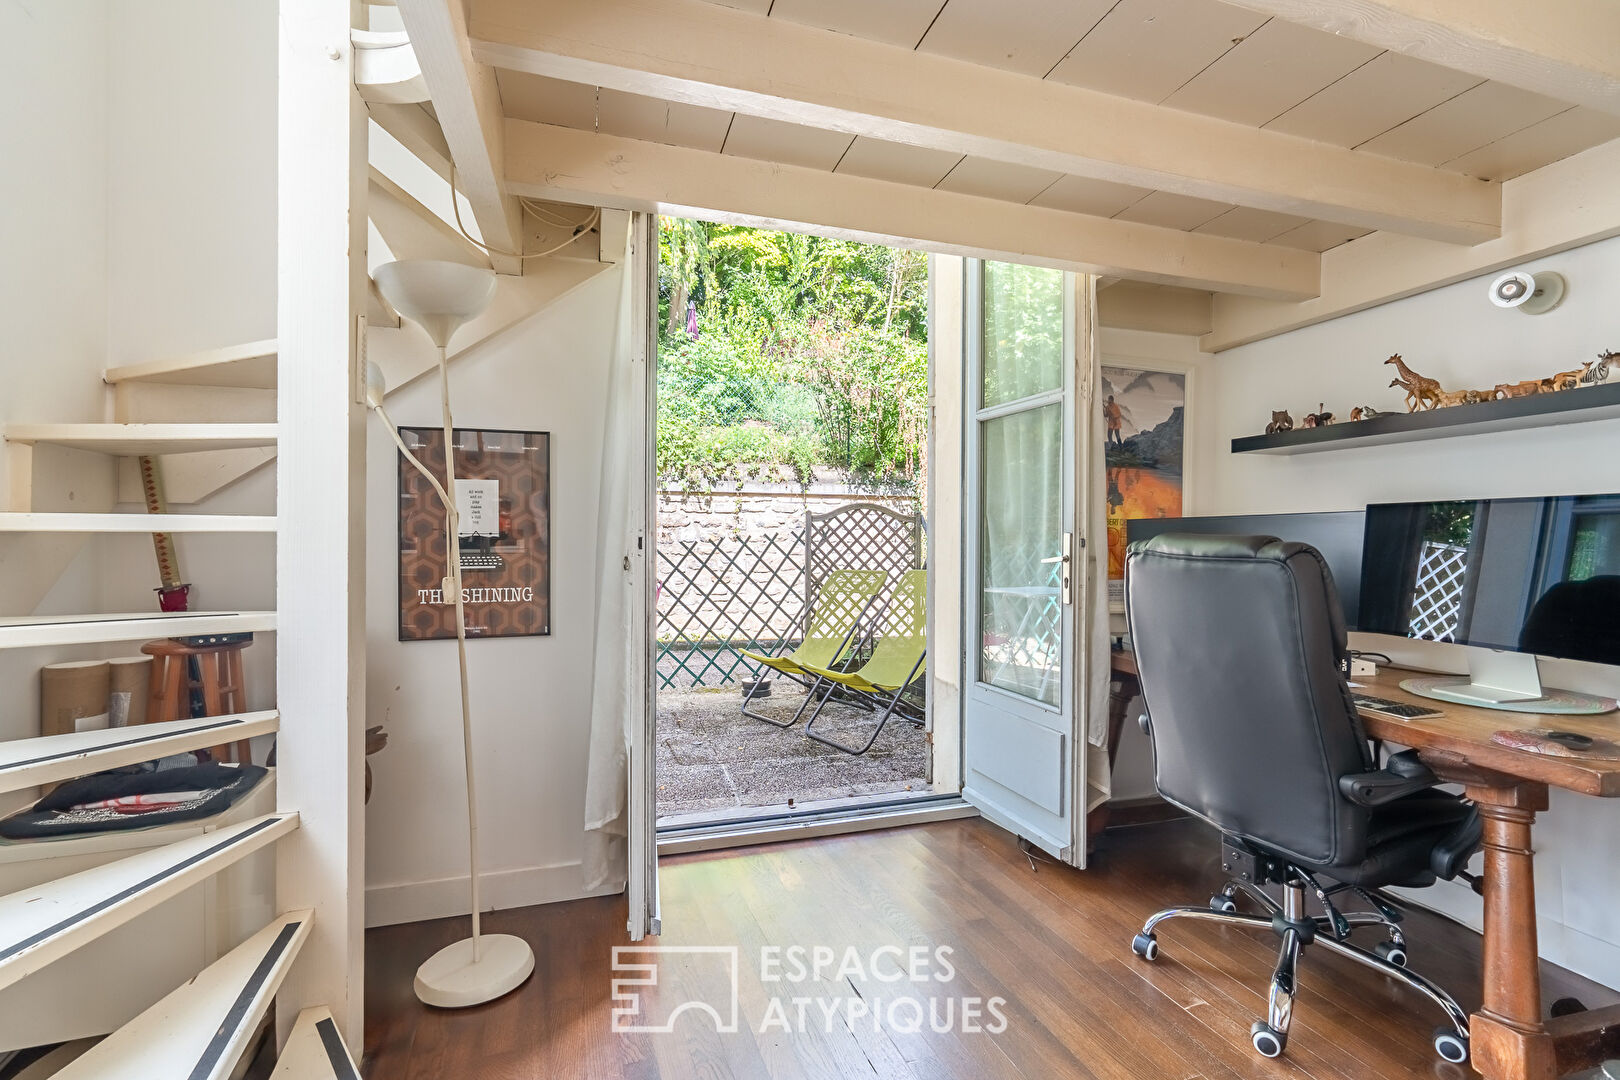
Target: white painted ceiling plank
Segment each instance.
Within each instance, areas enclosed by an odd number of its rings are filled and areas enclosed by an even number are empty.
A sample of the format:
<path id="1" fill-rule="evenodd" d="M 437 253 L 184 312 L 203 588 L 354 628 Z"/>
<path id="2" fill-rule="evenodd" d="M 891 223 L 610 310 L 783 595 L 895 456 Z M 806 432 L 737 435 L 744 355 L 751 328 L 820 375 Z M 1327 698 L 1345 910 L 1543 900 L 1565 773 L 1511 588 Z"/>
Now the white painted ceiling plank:
<path id="1" fill-rule="evenodd" d="M 1442 164 L 1441 168 L 1488 180 L 1505 181 L 1571 156 L 1597 145 L 1620 137 L 1620 118 L 1582 106 L 1576 106 Z"/>
<path id="2" fill-rule="evenodd" d="M 1066 175 L 1041 192 L 1031 201 L 1031 205 L 1046 207 L 1077 213 L 1105 217 L 1113 217 L 1151 193 L 1148 189 L 1082 177 Z"/>
<path id="3" fill-rule="evenodd" d="M 1268 129 L 1344 147 L 1355 147 L 1485 81 L 1479 78 L 1390 51 L 1383 54 L 1329 85 L 1264 126 Z"/>
<path id="4" fill-rule="evenodd" d="M 1159 191 L 1151 193 L 1114 216 L 1118 220 L 1131 221 L 1179 230 L 1191 230 L 1224 214 L 1233 208 L 1228 204 Z"/>
<path id="5" fill-rule="evenodd" d="M 863 137 L 856 137 L 837 166 L 837 172 L 930 188 L 939 183 L 962 159 L 963 155 Z"/>
<path id="6" fill-rule="evenodd" d="M 907 48 L 915 47 L 942 6 L 943 0 L 783 0 L 776 0 L 769 8 L 770 17 Z"/>
<path id="7" fill-rule="evenodd" d="M 729 131 L 724 138 L 724 154 L 783 163 L 825 171 L 833 171 L 853 140 L 853 136 L 844 133 L 739 114 L 732 119 Z"/>
<path id="8" fill-rule="evenodd" d="M 1364 143 L 1358 149 L 1435 167 L 1568 109 L 1568 104 L 1498 82 L 1486 82 L 1449 100 L 1387 132 Z"/>
<path id="9" fill-rule="evenodd" d="M 1274 296 L 1310 296 L 1318 286 L 1314 254 L 1300 261 L 1278 248 L 972 196 L 808 169 L 509 120 L 506 134 L 512 191 L 539 197 L 807 231 L 953 254 L 970 254 L 1204 288 L 1221 288 Z"/>
<path id="10" fill-rule="evenodd" d="M 1612 115 L 1620 115 L 1620 7 L 1610 0 L 1539 0 L 1533 4 L 1512 0 L 1231 0 L 1245 8 L 1393 50 L 1570 103 L 1585 105 Z"/>
<path id="11" fill-rule="evenodd" d="M 940 190 L 951 191 L 1026 204 L 1062 177 L 1060 173 L 970 156 L 965 158 L 935 186 Z"/>
<path id="12" fill-rule="evenodd" d="M 1166 98 L 1163 104 L 1255 127 L 1262 126 L 1378 55 L 1379 49 L 1273 18 Z"/>
<path id="13" fill-rule="evenodd" d="M 1265 23 L 1265 17 L 1212 0 L 1121 0 L 1048 76 L 1051 80 L 1153 103 L 1161 102 Z"/>
<path id="14" fill-rule="evenodd" d="M 917 48 L 922 51 L 1043 79 L 1108 12 L 1116 0 L 1025 0 L 1011 5 L 1002 0 L 948 0 Z"/>
<path id="15" fill-rule="evenodd" d="M 479 58 L 504 67 L 815 127 L 1235 204 L 1472 244 L 1500 233 L 1499 191 L 1429 168 L 1398 167 L 1388 160 L 1152 105 L 746 14 L 696 0 L 597 0 L 586 8 L 556 0 L 474 0 L 472 24 Z M 726 64 L 713 63 L 718 41 L 726 43 Z"/>

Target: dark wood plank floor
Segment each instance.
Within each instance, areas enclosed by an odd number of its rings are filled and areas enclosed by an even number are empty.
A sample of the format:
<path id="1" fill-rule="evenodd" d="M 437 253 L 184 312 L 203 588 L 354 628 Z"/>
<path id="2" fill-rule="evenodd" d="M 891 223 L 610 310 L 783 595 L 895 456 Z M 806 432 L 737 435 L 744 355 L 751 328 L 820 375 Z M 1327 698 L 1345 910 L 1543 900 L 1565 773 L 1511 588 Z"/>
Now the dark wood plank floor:
<path id="1" fill-rule="evenodd" d="M 372 1080 L 470 1080 L 754 1078 L 1164 1078 L 1168 1080 L 1309 1077 L 1325 1080 L 1474 1076 L 1433 1056 L 1429 1039 L 1440 1016 L 1427 1002 L 1374 972 L 1319 950 L 1307 950 L 1288 1054 L 1277 1062 L 1257 1058 L 1248 1045 L 1248 1025 L 1261 1014 L 1276 939 L 1183 920 L 1161 928 L 1161 959 L 1151 966 L 1132 957 L 1127 944 L 1145 916 L 1168 904 L 1200 901 L 1220 882 L 1213 832 L 1186 819 L 1110 831 L 1085 872 L 1044 864 L 1033 870 L 1012 836 L 982 821 L 970 820 L 665 859 L 661 874 L 665 945 L 739 946 L 741 1021 L 738 1034 L 718 1034 L 710 1017 L 685 1013 L 670 1034 L 615 1035 L 610 1028 L 611 948 L 626 943 L 622 898 L 590 900 L 495 913 L 485 919 L 486 930 L 524 935 L 535 948 L 537 972 L 521 989 L 497 1003 L 464 1011 L 429 1010 L 411 995 L 412 971 L 430 953 L 467 932 L 464 918 L 378 929 L 367 935 L 367 1012 L 364 1074 Z M 1447 986 L 1468 1010 L 1478 1005 L 1479 938 L 1436 916 L 1414 911 L 1406 922 L 1414 966 Z M 763 946 L 829 946 L 840 963 L 851 946 L 866 970 L 804 983 L 764 981 L 758 956 Z M 661 987 L 646 993 L 650 1017 L 695 994 L 726 997 L 725 975 L 708 956 L 664 960 Z M 881 946 L 949 946 L 954 979 L 920 985 L 883 981 L 895 973 L 892 953 L 867 962 Z M 1620 1000 L 1620 995 L 1545 964 L 1546 1000 L 1573 994 L 1592 1006 Z M 981 1031 L 963 1032 L 961 1011 L 941 1021 L 962 999 L 1004 997 L 1005 1030 L 995 1033 L 996 1012 L 981 1013 Z M 801 1028 L 795 997 L 809 999 Z M 860 1009 L 891 1010 L 876 1023 Z M 893 1005 L 901 996 L 919 1000 L 914 1008 Z"/>

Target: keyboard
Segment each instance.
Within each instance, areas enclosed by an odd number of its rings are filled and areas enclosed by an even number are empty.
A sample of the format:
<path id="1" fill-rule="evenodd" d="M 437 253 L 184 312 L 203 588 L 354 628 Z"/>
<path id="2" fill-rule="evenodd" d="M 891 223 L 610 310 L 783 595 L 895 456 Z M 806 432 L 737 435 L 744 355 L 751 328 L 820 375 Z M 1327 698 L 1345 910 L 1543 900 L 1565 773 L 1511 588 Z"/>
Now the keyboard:
<path id="1" fill-rule="evenodd" d="M 1427 706 L 1402 702 L 1366 695 L 1353 694 L 1352 699 L 1357 708 L 1402 720 L 1409 720 L 1443 716 L 1443 711 Z"/>
<path id="2" fill-rule="evenodd" d="M 504 569 L 504 560 L 499 554 L 478 552 L 467 552 L 460 555 L 460 567 L 463 572 L 476 571 L 491 571 Z"/>

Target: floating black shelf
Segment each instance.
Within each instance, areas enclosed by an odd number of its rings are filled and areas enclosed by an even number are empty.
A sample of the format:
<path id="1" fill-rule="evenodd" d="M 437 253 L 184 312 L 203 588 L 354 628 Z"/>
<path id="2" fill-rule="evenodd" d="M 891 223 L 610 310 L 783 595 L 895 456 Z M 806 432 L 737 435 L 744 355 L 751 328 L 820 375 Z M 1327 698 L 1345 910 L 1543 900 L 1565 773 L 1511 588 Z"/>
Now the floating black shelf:
<path id="1" fill-rule="evenodd" d="M 1620 418 L 1620 381 L 1576 389 L 1410 413 L 1386 413 L 1369 420 L 1341 422 L 1318 428 L 1299 428 L 1283 433 L 1235 438 L 1230 445 L 1233 453 L 1297 454 L 1599 420 Z"/>

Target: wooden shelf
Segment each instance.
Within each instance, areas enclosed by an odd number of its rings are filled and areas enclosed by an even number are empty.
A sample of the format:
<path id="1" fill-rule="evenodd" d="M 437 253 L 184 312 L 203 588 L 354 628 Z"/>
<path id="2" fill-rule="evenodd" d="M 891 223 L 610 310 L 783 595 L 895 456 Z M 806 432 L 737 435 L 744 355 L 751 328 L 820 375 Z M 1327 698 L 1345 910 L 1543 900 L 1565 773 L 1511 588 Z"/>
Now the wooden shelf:
<path id="1" fill-rule="evenodd" d="M 1410 413 L 1390 413 L 1368 420 L 1335 423 L 1321 428 L 1298 429 L 1278 434 L 1234 438 L 1230 446 L 1233 453 L 1297 454 L 1575 423 L 1620 418 L 1620 381 L 1572 390 Z"/>

